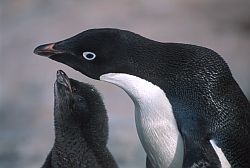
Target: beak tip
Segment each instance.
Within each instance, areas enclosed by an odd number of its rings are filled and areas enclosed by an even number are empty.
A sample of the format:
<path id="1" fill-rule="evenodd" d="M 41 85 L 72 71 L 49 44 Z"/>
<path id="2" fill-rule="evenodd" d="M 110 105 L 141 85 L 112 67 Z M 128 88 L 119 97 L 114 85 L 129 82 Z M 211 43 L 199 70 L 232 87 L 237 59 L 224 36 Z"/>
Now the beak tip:
<path id="1" fill-rule="evenodd" d="M 58 77 L 62 76 L 67 77 L 67 76 L 64 71 L 60 70 L 58 70 L 57 73 L 57 77 Z"/>
<path id="2" fill-rule="evenodd" d="M 33 52 L 35 54 L 42 56 L 49 57 L 54 54 L 56 54 L 57 50 L 56 50 L 53 48 L 55 44 L 54 43 L 50 43 L 50 44 L 41 45 L 35 48 Z"/>
<path id="3" fill-rule="evenodd" d="M 70 90 L 71 90 L 71 86 L 70 81 L 68 77 L 65 72 L 61 71 L 63 70 L 58 70 L 56 74 L 56 82 L 61 85 L 63 85 Z"/>
<path id="4" fill-rule="evenodd" d="M 33 52 L 35 54 L 39 55 L 39 46 L 35 48 Z"/>

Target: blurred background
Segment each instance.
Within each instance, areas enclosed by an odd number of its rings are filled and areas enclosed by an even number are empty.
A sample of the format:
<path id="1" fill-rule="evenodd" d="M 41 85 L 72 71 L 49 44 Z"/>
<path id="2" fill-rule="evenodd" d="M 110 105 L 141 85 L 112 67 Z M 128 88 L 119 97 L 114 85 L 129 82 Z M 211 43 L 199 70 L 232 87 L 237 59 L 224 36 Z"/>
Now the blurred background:
<path id="1" fill-rule="evenodd" d="M 246 95 L 250 99 L 250 0 L 244 0 L 174 0 L 125 0 L 121 1 L 113 0 L 33 0 L 0 0 L 0 168 L 32 168 L 41 166 L 53 144 L 54 139 L 53 116 L 53 87 L 56 71 L 60 69 L 64 70 L 69 76 L 78 80 L 94 84 L 102 94 L 108 110 L 110 129 L 109 147 L 121 168 L 136 168 L 145 167 L 145 155 L 137 136 L 134 122 L 133 103 L 122 90 L 112 85 L 90 79 L 66 66 L 43 57 L 36 56 L 32 53 L 34 48 L 40 44 L 65 39 L 89 28 L 112 27 L 129 30 L 155 40 L 166 42 L 173 42 L 190 43 L 207 47 L 212 49 L 219 53 L 228 63 L 236 80 Z"/>

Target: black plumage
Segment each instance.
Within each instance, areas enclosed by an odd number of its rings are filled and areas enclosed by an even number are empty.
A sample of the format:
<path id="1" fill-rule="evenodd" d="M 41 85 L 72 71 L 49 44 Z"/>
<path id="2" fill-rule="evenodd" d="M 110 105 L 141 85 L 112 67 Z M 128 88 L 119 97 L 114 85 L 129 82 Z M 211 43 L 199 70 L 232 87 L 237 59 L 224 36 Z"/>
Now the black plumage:
<path id="1" fill-rule="evenodd" d="M 57 73 L 57 79 L 54 85 L 55 102 L 54 109 L 55 140 L 54 145 L 49 154 L 42 168 L 116 168 L 118 167 L 107 147 L 108 135 L 108 117 L 101 97 L 95 88 L 85 83 L 79 82 L 73 79 L 69 79 L 63 71 L 59 70 Z"/>
<path id="2" fill-rule="evenodd" d="M 232 167 L 237 167 L 246 168 L 250 167 L 250 105 L 247 99 L 233 77 L 228 66 L 222 58 L 216 52 L 204 47 L 186 44 L 172 43 L 163 43 L 151 40 L 134 33 L 127 31 L 115 29 L 94 29 L 88 30 L 68 39 L 55 43 L 48 44 L 40 46 L 35 49 L 36 54 L 45 56 L 62 63 L 66 64 L 80 72 L 92 78 L 97 79 L 103 74 L 110 73 L 125 73 L 137 76 L 153 83 L 163 89 L 173 108 L 173 111 L 180 131 L 184 140 L 185 150 L 184 163 L 184 167 L 189 167 L 201 161 L 208 167 L 220 167 L 219 161 L 209 141 L 210 139 L 214 139 L 217 145 L 221 148 Z M 93 60 L 87 60 L 81 55 L 87 51 L 94 52 L 96 56 Z"/>

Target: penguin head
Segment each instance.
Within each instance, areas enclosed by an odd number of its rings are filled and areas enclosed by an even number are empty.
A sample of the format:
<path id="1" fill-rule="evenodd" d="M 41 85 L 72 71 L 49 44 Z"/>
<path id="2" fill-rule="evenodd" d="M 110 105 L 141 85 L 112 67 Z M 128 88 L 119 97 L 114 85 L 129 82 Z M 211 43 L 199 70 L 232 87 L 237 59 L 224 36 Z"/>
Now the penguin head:
<path id="1" fill-rule="evenodd" d="M 65 125 L 69 124 L 73 124 L 77 126 L 84 125 L 89 117 L 89 110 L 86 99 L 85 98 L 84 92 L 81 91 L 81 85 L 77 81 L 73 81 L 73 79 L 68 78 L 68 77 L 63 71 L 59 70 L 58 72 L 57 70 L 57 77 L 56 81 L 54 85 L 55 105 L 54 116 L 55 114 L 55 119 L 56 123 L 65 124 Z"/>
<path id="2" fill-rule="evenodd" d="M 164 87 L 169 88 L 176 87 L 180 80 L 186 80 L 185 74 L 195 72 L 193 69 L 193 62 L 200 60 L 191 58 L 200 55 L 195 53 L 198 52 L 192 48 L 195 46 L 172 43 L 163 43 L 151 40 L 129 31 L 109 28 L 104 28 L 102 29 L 91 29 L 80 33 L 72 37 L 58 42 L 41 45 L 34 50 L 34 53 L 39 55 L 44 56 L 67 65 L 87 76 L 94 79 L 100 80 L 100 76 L 110 73 L 122 73 L 136 76 L 156 84 L 160 87 Z"/>
<path id="3" fill-rule="evenodd" d="M 128 52 L 134 48 L 130 47 L 133 46 L 133 41 L 140 38 L 140 36 L 128 31 L 121 30 L 108 28 L 102 29 L 92 29 L 85 31 L 65 40 L 54 43 L 51 43 L 39 46 L 34 50 L 34 53 L 68 65 L 78 71 L 92 78 L 97 79 L 103 74 L 110 72 L 124 72 L 129 69 L 131 58 Z"/>
<path id="4" fill-rule="evenodd" d="M 68 132 L 74 132 L 77 127 L 83 134 L 86 140 L 91 140 L 100 145 L 106 145 L 108 136 L 108 119 L 106 110 L 104 104 L 100 95 L 98 91 L 92 86 L 88 84 L 81 82 L 75 80 L 68 77 L 62 70 L 57 70 L 57 78 L 54 87 L 55 103 L 54 110 L 55 126 L 56 130 L 68 130 Z"/>

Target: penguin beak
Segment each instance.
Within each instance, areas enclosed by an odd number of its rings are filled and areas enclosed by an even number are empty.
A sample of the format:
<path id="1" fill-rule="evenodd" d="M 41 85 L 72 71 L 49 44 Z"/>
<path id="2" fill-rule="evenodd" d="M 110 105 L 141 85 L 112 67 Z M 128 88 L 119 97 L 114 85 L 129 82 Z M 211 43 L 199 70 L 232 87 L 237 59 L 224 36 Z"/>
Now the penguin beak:
<path id="1" fill-rule="evenodd" d="M 69 89 L 69 90 L 72 94 L 72 90 L 69 78 L 68 77 L 62 70 L 58 70 L 57 73 L 57 77 L 56 82 L 64 86 L 68 89 Z"/>
<path id="2" fill-rule="evenodd" d="M 34 53 L 41 56 L 49 57 L 53 55 L 65 53 L 62 51 L 61 51 L 54 49 L 55 43 L 51 43 L 47 44 L 41 45 L 35 48 Z"/>

